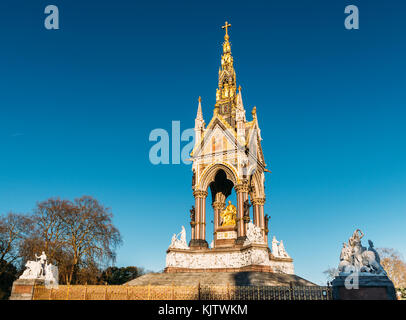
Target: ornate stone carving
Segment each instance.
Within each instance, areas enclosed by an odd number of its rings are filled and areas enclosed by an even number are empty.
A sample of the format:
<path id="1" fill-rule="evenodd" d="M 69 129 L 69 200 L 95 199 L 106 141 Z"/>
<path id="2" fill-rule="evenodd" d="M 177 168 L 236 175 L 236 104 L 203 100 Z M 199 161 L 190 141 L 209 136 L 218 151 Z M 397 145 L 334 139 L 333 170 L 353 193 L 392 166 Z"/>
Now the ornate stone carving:
<path id="1" fill-rule="evenodd" d="M 279 257 L 289 258 L 289 256 L 284 247 L 283 240 L 281 240 L 278 247 Z"/>
<path id="2" fill-rule="evenodd" d="M 224 202 L 215 201 L 212 205 L 214 209 L 222 210 L 224 208 L 225 204 Z"/>
<path id="3" fill-rule="evenodd" d="M 258 248 L 252 247 L 242 251 L 230 252 L 211 252 L 205 253 L 179 252 L 171 251 L 167 254 L 166 261 L 166 267 L 173 267 L 193 269 L 212 269 L 235 268 L 245 267 L 251 265 L 269 266 L 273 268 L 275 272 L 282 273 L 294 274 L 293 263 L 290 261 L 274 261 L 269 259 L 269 255 L 266 248 Z"/>
<path id="4" fill-rule="evenodd" d="M 217 240 L 230 239 L 237 239 L 237 232 L 235 231 L 219 231 L 215 234 L 217 234 Z"/>
<path id="5" fill-rule="evenodd" d="M 273 256 L 278 257 L 279 255 L 279 248 L 278 246 L 279 242 L 277 241 L 275 235 L 272 240 L 272 244 L 271 246 L 272 248 L 272 252 Z"/>
<path id="6" fill-rule="evenodd" d="M 276 237 L 274 236 L 272 240 L 272 253 L 274 257 L 279 258 L 290 258 L 284 247 L 283 241 L 277 241 Z"/>
<path id="7" fill-rule="evenodd" d="M 208 194 L 208 192 L 203 190 L 195 190 L 193 193 L 194 197 L 197 198 L 206 198 Z"/>
<path id="8" fill-rule="evenodd" d="M 27 261 L 27 262 L 25 265 L 26 268 L 23 273 L 19 278 L 20 279 L 41 279 L 41 275 L 40 275 L 43 269 L 42 268 L 41 264 L 37 261 Z"/>
<path id="9" fill-rule="evenodd" d="M 264 238 L 262 234 L 261 229 L 257 226 L 256 226 L 251 222 L 250 221 L 247 225 L 247 235 L 246 233 L 247 238 L 244 243 L 244 245 L 246 245 L 254 243 L 261 244 L 265 244 Z"/>
<path id="10" fill-rule="evenodd" d="M 217 202 L 225 204 L 226 197 L 224 193 L 220 191 L 216 193 L 215 198 L 215 202 Z"/>
<path id="11" fill-rule="evenodd" d="M 57 285 L 59 276 L 58 271 L 58 267 L 51 264 L 47 262 L 47 258 L 44 252 L 39 256 L 35 255 L 36 261 L 28 261 L 25 265 L 26 268 L 23 273 L 18 279 L 40 279 L 45 280 L 46 285 Z"/>
<path id="12" fill-rule="evenodd" d="M 183 225 L 181 231 L 178 235 L 174 234 L 172 237 L 171 243 L 169 247 L 169 248 L 184 249 L 190 249 L 186 241 L 186 231 L 184 227 Z"/>
<path id="13" fill-rule="evenodd" d="M 237 193 L 242 192 L 248 192 L 249 190 L 249 185 L 247 184 L 239 184 L 234 187 L 234 188 Z"/>
<path id="14" fill-rule="evenodd" d="M 340 262 L 338 268 L 340 275 L 347 274 L 354 272 L 359 272 L 365 275 L 387 275 L 380 263 L 380 259 L 379 255 L 375 249 L 372 241 L 369 239 L 369 248 L 363 247 L 361 241 L 364 235 L 361 230 L 357 229 L 349 239 L 348 244 L 343 242 L 343 247 L 341 251 L 340 258 Z"/>
<path id="15" fill-rule="evenodd" d="M 264 205 L 265 203 L 265 198 L 255 198 L 253 199 L 252 200 L 252 204 L 255 205 Z"/>

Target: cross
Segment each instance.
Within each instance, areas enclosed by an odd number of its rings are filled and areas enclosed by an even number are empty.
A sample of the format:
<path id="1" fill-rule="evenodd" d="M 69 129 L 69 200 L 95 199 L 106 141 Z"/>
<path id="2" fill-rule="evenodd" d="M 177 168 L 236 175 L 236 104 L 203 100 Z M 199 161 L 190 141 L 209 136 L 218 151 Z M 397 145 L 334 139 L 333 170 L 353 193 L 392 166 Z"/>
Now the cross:
<path id="1" fill-rule="evenodd" d="M 228 36 L 228 27 L 231 27 L 231 24 L 227 24 L 229 23 L 226 21 L 224 26 L 221 26 L 223 27 L 221 28 L 226 30 L 226 36 Z"/>

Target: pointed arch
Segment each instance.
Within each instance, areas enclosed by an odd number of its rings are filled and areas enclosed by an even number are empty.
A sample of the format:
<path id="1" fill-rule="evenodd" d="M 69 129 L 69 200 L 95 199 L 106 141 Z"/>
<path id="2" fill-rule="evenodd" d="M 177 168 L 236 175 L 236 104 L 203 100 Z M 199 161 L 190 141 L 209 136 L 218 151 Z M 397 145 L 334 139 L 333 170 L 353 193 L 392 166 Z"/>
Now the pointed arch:
<path id="1" fill-rule="evenodd" d="M 265 172 L 256 170 L 251 172 L 250 177 L 250 187 L 251 185 L 253 191 L 252 194 L 254 198 L 263 198 L 265 197 L 264 178 L 264 173 Z"/>
<path id="2" fill-rule="evenodd" d="M 199 189 L 205 191 L 207 190 L 210 183 L 214 181 L 216 173 L 220 170 L 222 170 L 226 173 L 227 179 L 231 181 L 236 185 L 238 180 L 238 176 L 237 173 L 234 168 L 230 165 L 226 163 L 215 163 L 206 168 L 203 172 L 201 176 L 201 180 L 199 184 Z"/>

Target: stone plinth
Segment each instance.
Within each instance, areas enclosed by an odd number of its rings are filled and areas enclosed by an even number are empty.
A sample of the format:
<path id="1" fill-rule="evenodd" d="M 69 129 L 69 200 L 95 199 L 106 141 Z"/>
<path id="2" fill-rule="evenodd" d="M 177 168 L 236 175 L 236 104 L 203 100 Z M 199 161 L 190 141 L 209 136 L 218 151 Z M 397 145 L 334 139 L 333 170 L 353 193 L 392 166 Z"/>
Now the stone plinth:
<path id="1" fill-rule="evenodd" d="M 166 265 L 165 272 L 169 273 L 180 272 L 229 272 L 250 271 L 273 272 L 277 273 L 294 274 L 293 260 L 290 258 L 277 258 L 273 257 L 266 244 L 250 244 L 242 247 L 205 249 L 206 250 L 195 250 L 191 248 L 187 250 L 171 248 L 167 250 Z"/>
<path id="2" fill-rule="evenodd" d="M 216 232 L 215 235 L 215 247 L 230 247 L 234 246 L 237 238 L 237 228 L 234 226 L 228 226 L 224 227 L 219 227 Z"/>
<path id="3" fill-rule="evenodd" d="M 355 278 L 355 275 L 341 275 L 335 278 L 332 283 L 333 289 L 333 299 L 338 300 L 396 300 L 396 291 L 392 282 L 387 276 L 379 275 L 362 275 L 362 272 L 358 278 L 358 289 L 355 287 L 352 289 L 346 289 L 345 282 L 348 277 Z M 351 280 L 351 286 L 354 286 L 353 280 Z"/>
<path id="4" fill-rule="evenodd" d="M 13 282 L 11 295 L 9 299 L 12 300 L 32 300 L 34 291 L 34 286 L 37 285 L 44 285 L 44 280 L 38 279 L 19 279 Z"/>

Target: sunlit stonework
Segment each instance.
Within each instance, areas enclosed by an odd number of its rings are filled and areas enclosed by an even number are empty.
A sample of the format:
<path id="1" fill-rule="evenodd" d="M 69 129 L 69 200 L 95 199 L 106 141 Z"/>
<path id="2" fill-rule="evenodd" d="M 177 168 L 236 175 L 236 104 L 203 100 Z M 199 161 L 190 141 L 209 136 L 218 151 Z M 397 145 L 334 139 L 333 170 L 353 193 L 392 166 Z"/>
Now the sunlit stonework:
<path id="1" fill-rule="evenodd" d="M 261 137 L 256 108 L 252 108 L 252 119 L 247 121 L 242 95 L 241 87 L 237 87 L 236 75 L 229 34 L 230 25 L 227 21 L 223 27 L 225 34 L 222 49 L 221 64 L 218 75 L 218 87 L 216 91 L 216 100 L 213 111 L 213 115 L 207 127 L 203 117 L 202 98 L 198 99 L 197 115 L 195 121 L 195 144 L 191 154 L 193 176 L 192 186 L 195 203 L 190 213 L 191 239 L 187 248 L 174 236 L 167 252 L 166 272 L 214 270 L 255 271 L 294 273 L 293 261 L 286 252 L 281 241 L 279 245 L 273 243 L 274 253 L 268 248 L 268 226 L 269 216 L 264 214 L 265 194 L 264 186 L 266 166 L 261 144 Z M 210 211 L 209 217 L 213 216 L 213 241 L 209 247 L 206 238 L 206 230 L 207 226 L 206 211 Z M 233 191 L 236 193 L 237 205 L 226 201 Z M 207 210 L 206 205 L 208 194 L 211 193 L 211 208 Z"/>

